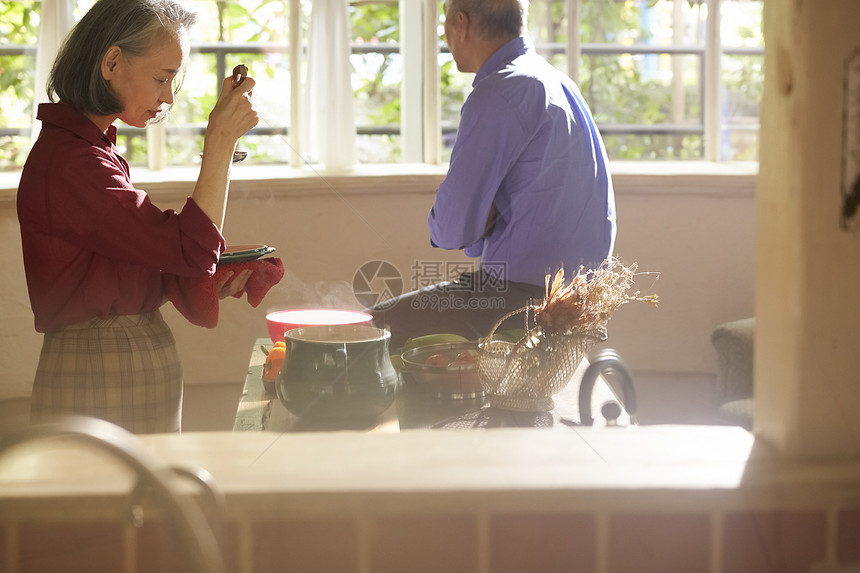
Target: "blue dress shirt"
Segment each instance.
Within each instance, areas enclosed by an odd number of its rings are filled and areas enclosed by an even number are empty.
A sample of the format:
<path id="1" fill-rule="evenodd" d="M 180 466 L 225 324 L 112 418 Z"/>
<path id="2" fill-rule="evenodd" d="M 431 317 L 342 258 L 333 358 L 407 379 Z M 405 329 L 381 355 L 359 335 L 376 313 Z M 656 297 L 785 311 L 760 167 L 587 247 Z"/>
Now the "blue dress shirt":
<path id="1" fill-rule="evenodd" d="M 545 277 L 562 266 L 571 277 L 581 265 L 593 269 L 612 254 L 616 232 L 614 195 L 605 149 L 590 112 L 575 83 L 536 53 L 530 41 L 520 36 L 504 45 L 485 62 L 474 78 L 473 90 L 462 107 L 460 124 L 447 175 L 437 192 L 428 220 L 432 245 L 446 249 L 466 249 L 467 256 L 480 256 L 481 268 L 498 276 L 500 265 L 507 280 L 543 286 Z M 497 208 L 497 220 L 489 236 L 483 236 L 492 204 Z"/>

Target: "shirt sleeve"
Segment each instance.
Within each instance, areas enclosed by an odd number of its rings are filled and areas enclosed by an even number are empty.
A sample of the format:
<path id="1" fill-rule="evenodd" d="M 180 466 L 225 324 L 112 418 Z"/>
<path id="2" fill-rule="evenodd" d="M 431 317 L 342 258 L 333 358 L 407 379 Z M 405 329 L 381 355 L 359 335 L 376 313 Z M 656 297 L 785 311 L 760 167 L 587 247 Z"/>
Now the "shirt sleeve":
<path id="1" fill-rule="evenodd" d="M 470 255 L 479 249 L 493 201 L 504 177 L 522 152 L 529 138 L 522 122 L 512 113 L 513 107 L 499 94 L 490 89 L 481 89 L 480 83 L 465 102 L 461 114 L 461 119 L 447 175 L 437 191 L 435 201 L 428 218 L 431 241 L 434 245 L 446 249 L 464 249 L 470 247 Z M 497 225 L 504 225 L 504 215 L 500 214 Z"/>
<path id="2" fill-rule="evenodd" d="M 153 204 L 146 193 L 132 186 L 121 163 L 106 149 L 88 148 L 57 155 L 47 195 L 45 209 L 51 230 L 62 239 L 107 257 L 145 266 L 181 276 L 213 275 L 219 255 L 225 248 L 224 237 L 190 197 L 181 212 L 160 209 Z"/>

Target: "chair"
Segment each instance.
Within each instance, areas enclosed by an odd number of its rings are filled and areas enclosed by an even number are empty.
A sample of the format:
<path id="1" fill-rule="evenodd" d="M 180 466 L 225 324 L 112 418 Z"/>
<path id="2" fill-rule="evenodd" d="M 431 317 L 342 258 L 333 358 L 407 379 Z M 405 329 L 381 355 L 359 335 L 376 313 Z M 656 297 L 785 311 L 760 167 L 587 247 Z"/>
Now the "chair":
<path id="1" fill-rule="evenodd" d="M 224 497 L 209 473 L 201 468 L 172 467 L 152 455 L 146 445 L 135 436 L 120 427 L 100 419 L 80 417 L 71 417 L 55 422 L 29 426 L 6 435 L 0 435 L 0 456 L 20 445 L 33 441 L 60 438 L 72 438 L 102 450 L 123 463 L 136 474 L 137 481 L 125 504 L 130 519 L 138 526 L 142 521 L 138 506 L 144 497 L 151 495 L 165 513 L 172 526 L 188 573 L 222 573 L 226 571 L 221 550 L 221 526 L 224 510 Z M 202 488 L 203 494 L 211 509 L 208 516 L 190 496 L 181 491 L 175 481 L 176 476 L 194 482 Z"/>
<path id="2" fill-rule="evenodd" d="M 753 412 L 753 373 L 755 318 L 749 318 L 723 323 L 715 328 L 711 337 L 711 342 L 717 353 L 718 360 L 717 393 L 718 406 L 717 410 L 718 420 L 726 424 L 738 425 L 752 430 Z"/>

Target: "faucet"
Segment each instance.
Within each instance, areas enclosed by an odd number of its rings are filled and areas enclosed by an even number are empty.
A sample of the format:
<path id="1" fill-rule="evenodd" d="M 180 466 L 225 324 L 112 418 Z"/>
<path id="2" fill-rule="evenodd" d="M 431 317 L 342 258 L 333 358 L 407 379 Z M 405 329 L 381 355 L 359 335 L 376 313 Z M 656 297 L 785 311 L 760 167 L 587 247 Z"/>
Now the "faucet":
<path id="1" fill-rule="evenodd" d="M 579 401 L 580 423 L 589 426 L 593 425 L 594 420 L 591 414 L 591 404 L 594 385 L 598 377 L 605 374 L 613 374 L 616 381 L 620 383 L 623 396 L 623 404 L 631 419 L 631 424 L 636 424 L 635 417 L 637 409 L 637 399 L 632 376 L 629 369 L 619 354 L 613 349 L 603 349 L 590 358 L 590 364 L 583 375 L 579 391 Z M 610 401 L 604 404 L 605 415 L 609 418 L 610 414 L 616 418 L 620 412 L 616 404 Z M 615 404 L 615 409 L 609 406 Z"/>
<path id="2" fill-rule="evenodd" d="M 224 573 L 225 569 L 220 547 L 220 523 L 223 507 L 223 495 L 215 485 L 210 473 L 201 468 L 174 468 L 152 456 L 144 443 L 131 433 L 109 422 L 99 419 L 73 416 L 45 424 L 35 425 L 0 437 L 0 455 L 23 443 L 36 440 L 54 438 L 72 438 L 94 445 L 120 459 L 136 473 L 138 480 L 129 497 L 127 508 L 134 524 L 138 526 L 143 522 L 138 501 L 149 492 L 162 504 L 169 523 L 175 528 L 179 546 L 188 550 L 185 556 L 188 571 L 194 573 Z M 174 491 L 175 487 L 171 484 L 178 475 L 194 481 L 203 488 L 205 495 L 218 512 L 213 518 L 207 518 L 197 504 L 187 496 Z"/>

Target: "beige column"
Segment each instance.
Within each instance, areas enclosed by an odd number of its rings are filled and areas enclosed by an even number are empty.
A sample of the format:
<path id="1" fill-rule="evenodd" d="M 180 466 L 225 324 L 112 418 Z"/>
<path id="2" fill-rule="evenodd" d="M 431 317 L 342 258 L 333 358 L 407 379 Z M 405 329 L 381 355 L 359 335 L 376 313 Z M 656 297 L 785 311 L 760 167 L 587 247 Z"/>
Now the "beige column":
<path id="1" fill-rule="evenodd" d="M 762 117 L 757 226 L 755 432 L 758 439 L 774 446 L 779 455 L 791 458 L 860 459 L 860 229 L 860 210 L 843 225 L 842 214 L 846 195 L 860 172 L 860 122 L 852 110 L 860 107 L 858 51 L 860 47 L 860 4 L 857 0 L 775 1 L 765 1 L 766 78 Z"/>

